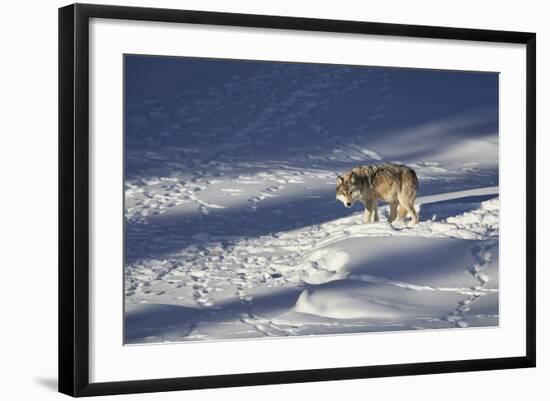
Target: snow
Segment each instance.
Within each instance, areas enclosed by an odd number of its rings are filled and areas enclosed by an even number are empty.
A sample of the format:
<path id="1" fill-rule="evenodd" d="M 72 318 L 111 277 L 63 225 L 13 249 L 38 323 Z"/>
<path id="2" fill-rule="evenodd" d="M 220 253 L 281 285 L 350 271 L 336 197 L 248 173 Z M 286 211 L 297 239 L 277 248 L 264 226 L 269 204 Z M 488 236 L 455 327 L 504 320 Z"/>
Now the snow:
<path id="1" fill-rule="evenodd" d="M 151 99 L 127 102 L 125 209 L 125 343 L 129 344 L 408 330 L 498 326 L 499 258 L 498 140 L 498 113 L 493 101 L 470 109 L 471 98 L 478 102 L 479 76 L 458 76 L 456 85 L 426 97 L 408 81 L 426 83 L 426 75 L 407 81 L 404 71 L 336 66 L 305 66 L 294 64 L 251 63 L 238 68 L 244 73 L 217 77 L 216 83 L 206 80 L 203 88 L 196 81 L 191 88 Z M 413 228 L 401 223 L 389 224 L 387 205 L 380 204 L 380 222 L 364 224 L 360 204 L 348 210 L 335 200 L 335 178 L 355 165 L 388 161 L 405 163 L 417 171 L 421 188 L 416 203 L 421 222 Z M 423 120 L 415 117 L 434 107 L 433 101 L 446 112 Z M 410 99 L 417 91 L 419 99 Z"/>

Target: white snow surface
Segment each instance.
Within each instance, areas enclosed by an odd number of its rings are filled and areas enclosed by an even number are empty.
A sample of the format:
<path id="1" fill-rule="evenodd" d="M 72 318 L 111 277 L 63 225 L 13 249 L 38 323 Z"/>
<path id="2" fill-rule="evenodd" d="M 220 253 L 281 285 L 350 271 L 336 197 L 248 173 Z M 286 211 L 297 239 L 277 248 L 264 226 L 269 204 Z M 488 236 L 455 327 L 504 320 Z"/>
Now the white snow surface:
<path id="1" fill-rule="evenodd" d="M 460 328 L 498 325 L 499 253 L 498 134 L 471 136 L 470 131 L 484 127 L 492 114 L 482 110 L 409 126 L 407 117 L 415 113 L 412 102 L 401 116 L 402 129 L 396 129 L 392 109 L 403 92 L 392 91 L 392 75 L 380 68 L 351 74 L 343 67 L 310 68 L 305 76 L 300 66 L 280 67 L 267 65 L 247 77 L 233 77 L 209 90 L 189 90 L 172 97 L 128 105 L 125 147 L 125 343 L 130 344 L 406 330 Z M 416 203 L 421 222 L 413 227 L 387 221 L 388 207 L 380 204 L 380 222 L 364 224 L 361 204 L 348 210 L 335 200 L 335 177 L 355 165 L 397 161 L 414 168 L 419 178 L 419 196 Z M 376 94 L 358 101 L 357 94 L 366 91 Z M 424 113 L 423 105 L 417 105 L 418 114 Z"/>
<path id="2" fill-rule="evenodd" d="M 414 227 L 386 222 L 387 208 L 383 208 L 382 222 L 363 224 L 362 212 L 323 223 L 257 237 L 239 238 L 227 245 L 228 239 L 209 235 L 206 231 L 191 238 L 193 243 L 161 259 L 144 259 L 126 266 L 126 339 L 128 343 L 281 336 L 498 325 L 498 233 L 499 223 L 498 188 L 490 187 L 418 198 L 418 209 L 437 210 L 437 204 L 447 215 L 451 209 L 458 213 L 442 219 L 425 219 Z M 482 195 L 492 199 L 480 202 Z"/>

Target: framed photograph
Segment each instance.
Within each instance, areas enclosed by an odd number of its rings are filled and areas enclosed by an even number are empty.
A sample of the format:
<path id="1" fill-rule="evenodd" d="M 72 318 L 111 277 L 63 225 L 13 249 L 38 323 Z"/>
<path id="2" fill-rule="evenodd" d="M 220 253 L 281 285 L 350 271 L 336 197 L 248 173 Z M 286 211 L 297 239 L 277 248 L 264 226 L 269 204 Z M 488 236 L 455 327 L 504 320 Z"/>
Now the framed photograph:
<path id="1" fill-rule="evenodd" d="M 208 12 L 77 4 L 59 9 L 59 391 L 74 396 L 83 396 L 531 367 L 535 366 L 535 33 Z"/>

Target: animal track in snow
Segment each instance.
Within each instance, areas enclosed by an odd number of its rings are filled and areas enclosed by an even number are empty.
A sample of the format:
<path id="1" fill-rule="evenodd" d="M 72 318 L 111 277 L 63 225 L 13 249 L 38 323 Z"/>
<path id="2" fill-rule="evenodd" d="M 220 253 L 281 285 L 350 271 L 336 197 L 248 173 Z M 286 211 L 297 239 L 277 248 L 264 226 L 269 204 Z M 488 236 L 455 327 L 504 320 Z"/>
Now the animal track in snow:
<path id="1" fill-rule="evenodd" d="M 247 208 L 248 211 L 255 211 L 259 208 L 258 207 L 257 203 L 267 198 L 274 197 L 276 193 L 284 188 L 284 185 L 272 186 L 271 186 L 265 189 L 259 193 L 259 194 L 249 198 L 247 201 L 251 203 Z"/>
<path id="2" fill-rule="evenodd" d="M 479 247 L 481 246 L 476 245 L 472 247 L 472 255 L 474 259 L 473 265 L 466 270 L 479 282 L 479 285 L 472 288 L 473 292 L 467 298 L 462 301 L 460 301 L 456 309 L 442 319 L 458 327 L 468 327 L 465 314 L 466 312 L 470 311 L 472 304 L 477 301 L 483 296 L 487 295 L 488 293 L 484 291 L 486 285 L 492 280 L 486 272 L 486 268 L 491 261 L 492 256 L 491 249 L 495 244 L 490 244 Z"/>
<path id="3" fill-rule="evenodd" d="M 207 184 L 212 184 L 211 182 L 207 182 L 199 184 L 197 179 L 179 182 L 178 179 L 170 177 L 162 177 L 148 180 L 136 183 L 126 183 L 125 198 L 125 217 L 128 222 L 133 222 L 146 223 L 149 216 L 162 214 L 173 208 L 185 203 L 194 203 L 201 214 L 206 215 L 213 209 L 222 209 L 226 207 L 203 201 L 199 198 L 198 194 L 205 189 Z"/>

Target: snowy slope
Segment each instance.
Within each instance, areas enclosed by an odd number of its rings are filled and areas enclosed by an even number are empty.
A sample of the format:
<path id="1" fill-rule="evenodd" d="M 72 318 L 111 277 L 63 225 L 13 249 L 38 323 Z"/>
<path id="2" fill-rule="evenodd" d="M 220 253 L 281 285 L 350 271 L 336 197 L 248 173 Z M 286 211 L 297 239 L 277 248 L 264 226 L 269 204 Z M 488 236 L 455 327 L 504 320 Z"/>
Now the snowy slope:
<path id="1" fill-rule="evenodd" d="M 126 268 L 127 319 L 126 334 L 128 341 L 175 341 L 187 339 L 246 337 L 372 331 L 399 329 L 460 327 L 498 324 L 498 198 L 479 203 L 479 193 L 495 195 L 495 187 L 480 191 L 463 191 L 460 198 L 437 196 L 437 202 L 459 211 L 473 204 L 479 205 L 466 212 L 440 220 L 423 221 L 415 228 L 393 227 L 385 221 L 367 225 L 363 223 L 361 213 L 322 224 L 235 241 L 227 247 L 228 238 L 211 237 L 207 234 L 195 236 L 192 245 L 162 259 L 143 260 Z M 421 204 L 419 208 L 430 207 L 431 203 Z"/>
<path id="2" fill-rule="evenodd" d="M 438 87 L 429 96 L 414 88 L 402 70 L 290 64 L 253 63 L 238 68 L 241 74 L 213 74 L 202 87 L 195 87 L 165 96 L 127 103 L 126 117 L 125 244 L 125 342 L 130 343 L 242 338 L 397 330 L 489 326 L 498 324 L 498 145 L 496 104 L 475 92 L 481 78 L 474 74 L 466 78 L 435 74 Z M 387 206 L 381 205 L 381 222 L 364 225 L 360 205 L 348 210 L 334 201 L 335 176 L 356 165 L 383 161 L 400 161 L 414 168 L 421 182 L 417 204 L 422 222 L 413 228 L 387 223 Z M 459 81 L 461 90 L 445 88 L 443 82 Z M 421 75 L 414 79 L 424 86 L 431 79 Z M 196 68 L 206 67 L 198 61 Z"/>

